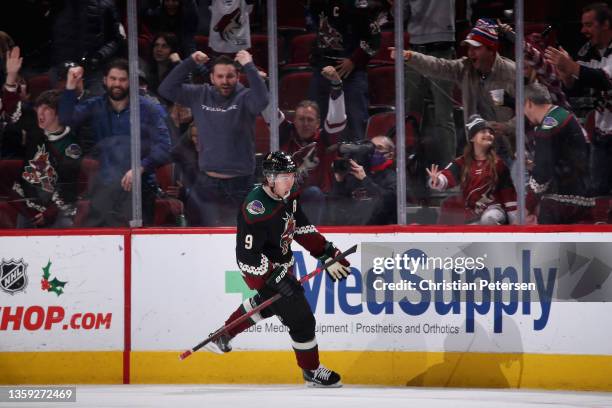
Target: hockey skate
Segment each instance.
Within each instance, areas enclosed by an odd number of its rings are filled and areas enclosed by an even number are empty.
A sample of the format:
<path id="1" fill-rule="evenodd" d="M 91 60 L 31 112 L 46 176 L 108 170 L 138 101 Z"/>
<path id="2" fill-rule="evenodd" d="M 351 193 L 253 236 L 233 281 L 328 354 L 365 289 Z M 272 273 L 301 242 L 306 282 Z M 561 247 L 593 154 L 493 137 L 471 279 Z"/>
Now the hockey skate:
<path id="1" fill-rule="evenodd" d="M 336 388 L 342 387 L 341 379 L 339 374 L 331 370 L 320 364 L 316 370 L 303 370 L 303 377 L 308 387 Z"/>
<path id="2" fill-rule="evenodd" d="M 204 346 L 205 349 L 216 354 L 223 354 L 232 351 L 232 347 L 230 343 L 231 337 L 224 333 L 216 339 L 210 342 Z"/>

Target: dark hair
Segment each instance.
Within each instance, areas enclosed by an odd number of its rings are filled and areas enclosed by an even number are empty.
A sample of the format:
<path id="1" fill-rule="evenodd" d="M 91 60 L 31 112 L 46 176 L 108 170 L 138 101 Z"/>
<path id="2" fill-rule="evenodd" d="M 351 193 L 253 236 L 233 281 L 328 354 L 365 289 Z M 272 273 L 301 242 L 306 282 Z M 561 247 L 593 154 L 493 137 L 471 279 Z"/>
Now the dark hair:
<path id="1" fill-rule="evenodd" d="M 59 104 L 59 100 L 61 93 L 59 90 L 48 90 L 41 93 L 35 100 L 34 107 L 37 108 L 42 105 L 46 105 L 57 112 Z"/>
<path id="2" fill-rule="evenodd" d="M 106 66 L 104 70 L 104 76 L 108 76 L 110 70 L 115 69 L 122 70 L 129 73 L 129 62 L 125 59 L 121 58 L 117 58 L 110 61 Z"/>
<path id="3" fill-rule="evenodd" d="M 213 60 L 211 67 L 210 66 L 211 73 L 214 72 L 214 69 L 216 65 L 231 65 L 235 67 L 238 72 L 240 70 L 237 64 L 229 56 L 225 55 L 220 55 Z"/>
<path id="4" fill-rule="evenodd" d="M 10 35 L 3 31 L 0 31 L 0 47 L 1 57 L 4 58 L 6 53 L 10 50 L 15 46 L 14 40 L 12 39 Z"/>
<path id="5" fill-rule="evenodd" d="M 154 36 L 151 46 L 151 57 L 155 46 L 155 42 L 160 38 L 163 38 L 170 48 L 172 53 L 179 52 L 179 40 L 176 34 L 169 32 L 161 32 Z"/>
<path id="6" fill-rule="evenodd" d="M 599 24 L 603 25 L 607 20 L 610 25 L 610 28 L 612 28 L 612 14 L 610 8 L 607 4 L 602 2 L 597 2 L 599 3 L 594 3 L 590 4 L 583 8 L 582 12 L 583 14 L 591 11 L 595 11 L 595 17 Z"/>

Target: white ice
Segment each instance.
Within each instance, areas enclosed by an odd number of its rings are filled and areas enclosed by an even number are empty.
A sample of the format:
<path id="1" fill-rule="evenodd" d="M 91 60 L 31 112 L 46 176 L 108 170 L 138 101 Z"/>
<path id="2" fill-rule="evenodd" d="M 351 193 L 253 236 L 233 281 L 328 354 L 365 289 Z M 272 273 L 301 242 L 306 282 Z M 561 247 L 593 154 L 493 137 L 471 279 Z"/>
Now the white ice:
<path id="1" fill-rule="evenodd" d="M 456 389 L 430 388 L 402 388 L 347 386 L 337 389 L 313 389 L 302 386 L 272 385 L 268 386 L 256 385 L 118 385 L 114 386 L 77 386 L 77 403 L 29 403 L 23 402 L 15 404 L 0 403 L 0 407 L 8 406 L 21 408 L 36 407 L 76 407 L 130 408 L 139 407 L 154 408 L 158 407 L 185 408 L 231 407 L 264 408 L 311 408 L 315 407 L 352 408 L 372 408 L 376 407 L 391 408 L 399 407 L 426 408 L 484 408 L 553 407 L 557 408 L 596 407 L 612 407 L 612 393 L 564 392 L 525 390 Z"/>

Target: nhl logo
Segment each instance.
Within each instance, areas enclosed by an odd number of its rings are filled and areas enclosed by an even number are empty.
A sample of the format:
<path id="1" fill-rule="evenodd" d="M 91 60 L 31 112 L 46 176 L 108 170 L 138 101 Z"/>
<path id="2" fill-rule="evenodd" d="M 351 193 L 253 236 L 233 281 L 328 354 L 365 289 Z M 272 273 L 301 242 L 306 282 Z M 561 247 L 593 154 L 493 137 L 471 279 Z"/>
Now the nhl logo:
<path id="1" fill-rule="evenodd" d="M 24 262 L 22 258 L 17 261 L 12 259 L 8 261 L 2 259 L 0 266 L 0 289 L 5 292 L 12 294 L 24 290 L 27 285 L 27 277 L 26 273 L 27 265 Z"/>

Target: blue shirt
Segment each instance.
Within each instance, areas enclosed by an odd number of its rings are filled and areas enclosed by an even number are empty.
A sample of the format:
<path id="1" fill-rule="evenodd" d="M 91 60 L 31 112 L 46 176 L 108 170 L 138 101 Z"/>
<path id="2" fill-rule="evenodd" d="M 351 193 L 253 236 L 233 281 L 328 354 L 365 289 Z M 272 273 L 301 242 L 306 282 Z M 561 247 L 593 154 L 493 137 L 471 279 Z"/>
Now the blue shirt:
<path id="1" fill-rule="evenodd" d="M 67 126 L 78 127 L 87 121 L 91 124 L 94 135 L 95 149 L 99 152 L 98 159 L 100 163 L 100 177 L 106 182 L 111 183 L 121 179 L 126 172 L 131 168 L 130 147 L 130 112 L 129 107 L 119 112 L 115 111 L 110 104 L 106 95 L 94 97 L 78 103 L 76 92 L 72 90 L 65 90 L 60 97 L 59 110 L 60 122 Z M 150 176 L 154 174 L 155 169 L 170 161 L 170 140 L 169 133 L 165 120 L 166 114 L 162 107 L 141 96 L 139 99 L 140 105 L 141 135 L 141 165 L 144 169 L 144 173 Z"/>

